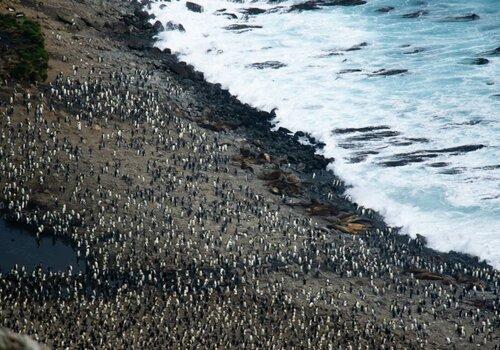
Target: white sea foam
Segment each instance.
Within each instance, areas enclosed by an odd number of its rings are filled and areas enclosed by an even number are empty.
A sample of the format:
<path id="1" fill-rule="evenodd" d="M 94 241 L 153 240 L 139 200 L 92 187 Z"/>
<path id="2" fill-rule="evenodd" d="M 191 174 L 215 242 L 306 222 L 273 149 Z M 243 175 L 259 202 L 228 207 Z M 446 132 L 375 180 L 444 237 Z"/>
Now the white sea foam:
<path id="1" fill-rule="evenodd" d="M 168 47 L 205 74 L 208 81 L 220 83 L 242 101 L 265 110 L 277 109 L 277 123 L 293 131 L 304 130 L 325 142 L 324 155 L 337 158 L 331 167 L 353 187 L 348 191 L 357 202 L 380 211 L 391 225 L 404 227 L 405 233 L 426 235 L 432 247 L 442 251 L 454 250 L 477 255 L 500 268 L 500 101 L 498 88 L 500 73 L 499 58 L 483 56 L 491 61 L 484 66 L 465 63 L 500 45 L 500 4 L 495 0 L 412 2 L 401 0 L 371 0 L 368 5 L 349 7 L 330 7 L 315 11 L 287 12 L 287 7 L 300 1 L 285 1 L 274 5 L 263 1 L 232 2 L 225 0 L 197 0 L 205 12 L 197 13 L 187 10 L 185 1 L 155 2 L 150 11 L 163 23 L 181 23 L 187 32 L 166 31 L 159 34 L 157 44 L 161 48 Z M 381 163 L 395 160 L 395 154 L 450 148 L 464 145 L 482 145 L 486 147 L 470 152 L 434 153 L 436 157 L 396 167 L 384 167 Z M 356 128 L 382 125 L 400 133 L 365 141 L 356 139 L 361 133 L 331 133 L 337 128 Z M 408 74 L 371 78 L 369 74 L 380 69 L 408 69 Z M 480 16 L 479 20 L 468 22 L 449 22 L 442 19 L 473 12 Z M 282 5 L 282 10 L 246 17 L 241 10 L 250 7 L 272 9 Z M 287 65 L 279 69 L 255 69 L 250 64 L 276 60 Z M 244 24 L 263 27 L 245 31 L 232 31 L 224 28 L 234 24 Z M 429 15 L 416 19 L 401 18 L 404 13 L 427 10 Z M 375 9 L 390 5 L 396 8 L 388 14 L 378 14 Z M 361 161 L 359 152 L 376 151 Z M 339 74 L 344 69 L 359 69 L 363 71 Z M 361 44 L 360 50 L 345 50 Z"/>

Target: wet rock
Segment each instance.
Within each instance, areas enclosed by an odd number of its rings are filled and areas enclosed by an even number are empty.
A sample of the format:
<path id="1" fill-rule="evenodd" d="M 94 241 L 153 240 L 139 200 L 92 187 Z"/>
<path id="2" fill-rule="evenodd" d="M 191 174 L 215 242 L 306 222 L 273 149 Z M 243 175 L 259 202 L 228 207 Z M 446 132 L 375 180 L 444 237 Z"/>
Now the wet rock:
<path id="1" fill-rule="evenodd" d="M 340 71 L 336 74 L 344 74 L 353 73 L 362 72 L 362 70 L 360 69 L 344 69 Z"/>
<path id="2" fill-rule="evenodd" d="M 157 20 L 153 25 L 153 28 L 157 33 L 161 32 L 165 30 L 165 28 L 161 22 Z"/>
<path id="3" fill-rule="evenodd" d="M 426 10 L 420 10 L 415 12 L 409 13 L 402 15 L 402 18 L 418 18 L 427 15 L 429 12 Z"/>
<path id="4" fill-rule="evenodd" d="M 488 56 L 500 56 L 500 46 L 496 48 L 482 53 L 481 55 Z"/>
<path id="5" fill-rule="evenodd" d="M 300 11 L 316 10 L 321 8 L 321 6 L 354 6 L 366 4 L 366 0 L 311 0 L 313 1 L 308 1 L 301 3 L 293 5 L 290 7 L 289 11 L 297 11 L 302 12 Z"/>
<path id="6" fill-rule="evenodd" d="M 266 10 L 264 9 L 259 8 L 255 8 L 251 7 L 253 8 L 247 8 L 240 11 L 243 13 L 249 15 L 256 15 L 261 14 L 266 12 Z"/>
<path id="7" fill-rule="evenodd" d="M 296 4 L 291 6 L 289 10 L 289 12 L 296 11 L 300 12 L 305 11 L 316 10 L 320 8 L 317 3 L 317 1 L 307 1 L 307 2 Z"/>
<path id="8" fill-rule="evenodd" d="M 387 138 L 398 136 L 400 135 L 400 132 L 396 131 L 386 130 L 388 131 L 381 131 L 375 132 L 365 133 L 347 138 L 348 143 L 349 142 L 358 141 L 375 141 Z"/>
<path id="9" fill-rule="evenodd" d="M 186 4 L 187 9 L 193 12 L 197 12 L 199 13 L 203 12 L 203 8 L 202 6 L 197 4 L 193 2 L 189 2 L 189 0 Z"/>
<path id="10" fill-rule="evenodd" d="M 170 31 L 179 30 L 177 31 L 185 32 L 185 29 L 182 24 L 178 24 L 171 21 L 170 21 L 166 23 L 165 30 Z"/>
<path id="11" fill-rule="evenodd" d="M 408 70 L 406 69 L 382 69 L 375 71 L 371 74 L 368 75 L 370 76 L 390 76 L 403 74 L 408 73 Z"/>
<path id="12" fill-rule="evenodd" d="M 292 132 L 288 129 L 283 127 L 279 127 L 277 131 L 278 132 L 283 133 L 287 135 L 292 134 Z"/>
<path id="13" fill-rule="evenodd" d="M 235 30 L 253 29 L 258 29 L 263 28 L 263 27 L 259 25 L 255 25 L 237 24 L 232 24 L 234 25 L 230 25 L 223 28 L 227 30 L 232 30 L 237 31 Z"/>
<path id="14" fill-rule="evenodd" d="M 169 64 L 168 63 L 168 68 L 173 72 L 182 77 L 188 77 L 190 74 L 189 70 L 186 64 L 182 62 L 176 63 L 177 62 L 173 62 Z"/>
<path id="15" fill-rule="evenodd" d="M 363 0 L 325 0 L 320 2 L 322 6 L 355 6 L 362 5 L 367 3 L 367 1 Z"/>
<path id="16" fill-rule="evenodd" d="M 359 132 L 371 132 L 377 130 L 387 130 L 391 128 L 388 126 L 383 125 L 381 126 L 371 126 L 359 128 L 349 128 L 337 129 L 333 130 L 333 133 L 337 134 L 341 134 Z"/>
<path id="17" fill-rule="evenodd" d="M 362 49 L 362 48 L 367 46 L 369 44 L 365 42 L 362 42 L 362 43 L 355 45 L 345 50 L 346 52 L 353 51 L 357 51 Z"/>
<path id="18" fill-rule="evenodd" d="M 352 163 L 359 163 L 366 160 L 369 155 L 375 155 L 379 153 L 378 151 L 363 151 L 365 152 L 361 152 L 355 153 L 355 155 L 349 158 L 349 162 Z"/>
<path id="19" fill-rule="evenodd" d="M 227 12 L 226 11 L 225 7 L 224 9 L 217 10 L 215 13 L 215 15 L 221 16 L 225 16 L 229 19 L 236 19 L 239 17 L 236 14 Z"/>
<path id="20" fill-rule="evenodd" d="M 485 65 L 489 63 L 490 62 L 489 60 L 485 58 L 480 57 L 478 58 L 473 58 L 464 60 L 463 63 L 467 64 L 476 65 Z"/>
<path id="21" fill-rule="evenodd" d="M 474 13 L 469 13 L 471 14 L 468 14 L 457 16 L 448 17 L 443 20 L 445 22 L 466 22 L 478 20 L 480 19 L 480 16 Z"/>
<path id="22" fill-rule="evenodd" d="M 475 151 L 483 148 L 487 146 L 480 144 L 476 144 L 478 145 L 468 145 L 453 147 L 435 150 L 430 150 L 426 152 L 441 153 L 450 153 L 454 154 L 465 153 Z"/>
<path id="23" fill-rule="evenodd" d="M 153 18 L 155 17 L 153 15 L 148 13 L 147 11 L 137 9 L 134 11 L 134 15 L 140 20 L 138 21 L 146 21 Z"/>
<path id="24" fill-rule="evenodd" d="M 411 50 L 403 52 L 403 54 L 414 54 L 419 53 L 425 51 L 425 50 L 426 49 L 418 47 L 420 48 L 415 48 Z"/>
<path id="25" fill-rule="evenodd" d="M 387 6 L 379 8 L 376 10 L 376 12 L 381 13 L 387 13 L 395 9 L 393 8 L 395 7 L 390 6 Z"/>
<path id="26" fill-rule="evenodd" d="M 264 62 L 260 62 L 247 65 L 247 68 L 266 69 L 279 69 L 287 66 L 287 65 L 281 62 L 277 61 L 266 61 Z"/>
<path id="27" fill-rule="evenodd" d="M 396 154 L 392 156 L 392 160 L 390 160 L 380 163 L 387 167 L 395 167 L 407 165 L 412 163 L 416 163 L 425 161 L 425 160 L 438 157 L 441 154 L 447 154 L 456 155 L 469 152 L 475 151 L 481 149 L 486 146 L 479 144 L 477 145 L 468 145 L 432 150 L 423 150 L 407 153 Z"/>

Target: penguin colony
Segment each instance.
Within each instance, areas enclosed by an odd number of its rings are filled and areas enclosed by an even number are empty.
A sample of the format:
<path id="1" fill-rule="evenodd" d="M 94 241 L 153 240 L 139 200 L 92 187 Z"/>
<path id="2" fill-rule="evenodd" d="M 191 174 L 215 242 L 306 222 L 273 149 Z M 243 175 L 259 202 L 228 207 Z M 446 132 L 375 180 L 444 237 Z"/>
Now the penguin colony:
<path id="1" fill-rule="evenodd" d="M 415 239 L 402 244 L 393 230 L 374 229 L 358 237 L 323 228 L 322 222 L 284 204 L 280 197 L 269 195 L 259 180 L 245 181 L 248 175 L 230 160 L 238 148 L 221 139 L 227 136 L 203 129 L 176 114 L 169 95 L 164 96 L 151 86 L 153 72 L 129 69 L 108 73 L 74 67 L 73 76 L 60 75 L 46 88 L 33 93 L 15 91 L 0 107 L 0 177 L 2 206 L 11 219 L 34 227 L 37 235 L 52 235 L 69 238 L 86 264 L 86 271 L 50 271 L 40 268 L 30 272 L 19 266 L 0 275 L 0 326 L 28 335 L 56 349 L 178 349 L 193 348 L 304 349 L 491 348 L 499 348 L 499 273 L 493 269 L 435 260 L 418 255 L 422 246 Z M 181 92 L 172 81 L 166 88 L 173 96 Z M 408 271 L 428 271 L 429 279 Z M 435 276 L 462 276 L 458 278 L 439 278 Z"/>

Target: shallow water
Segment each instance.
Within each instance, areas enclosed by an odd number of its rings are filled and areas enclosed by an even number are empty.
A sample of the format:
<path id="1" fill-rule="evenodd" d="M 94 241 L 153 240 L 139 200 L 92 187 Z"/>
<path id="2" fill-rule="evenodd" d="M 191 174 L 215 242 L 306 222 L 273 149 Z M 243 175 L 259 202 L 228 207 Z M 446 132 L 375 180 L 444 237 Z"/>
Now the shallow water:
<path id="1" fill-rule="evenodd" d="M 181 23 L 186 31 L 167 30 L 158 36 L 157 47 L 168 47 L 205 74 L 207 80 L 220 83 L 243 101 L 265 110 L 277 109 L 277 124 L 293 131 L 304 130 L 327 144 L 321 153 L 337 159 L 331 167 L 352 186 L 348 192 L 358 203 L 379 210 L 391 225 L 403 226 L 404 231 L 413 235 L 419 233 L 427 237 L 431 246 L 442 251 L 454 250 L 478 255 L 500 268 L 500 54 L 491 51 L 500 46 L 500 2 L 496 0 L 447 1 L 373 0 L 364 5 L 348 7 L 332 6 L 313 11 L 289 12 L 290 6 L 302 1 L 248 1 L 240 3 L 224 0 L 197 0 L 205 8 L 203 13 L 188 12 L 184 1 L 154 3 L 151 10 L 165 26 L 168 22 Z M 243 13 L 248 7 L 264 9 L 269 12 L 250 16 Z M 388 5 L 395 8 L 384 14 L 377 10 Z M 236 30 L 234 24 L 254 26 Z"/>
<path id="2" fill-rule="evenodd" d="M 77 255 L 74 249 L 68 244 L 59 239 L 47 236 L 41 236 L 38 241 L 36 236 L 24 229 L 10 225 L 0 218 L 0 272 L 6 273 L 12 269 L 17 264 L 19 267 L 24 266 L 29 273 L 40 266 L 46 271 L 50 270 L 54 272 L 67 272 L 70 265 L 73 267 L 73 273 L 85 270 L 85 264 L 83 260 L 77 260 Z"/>

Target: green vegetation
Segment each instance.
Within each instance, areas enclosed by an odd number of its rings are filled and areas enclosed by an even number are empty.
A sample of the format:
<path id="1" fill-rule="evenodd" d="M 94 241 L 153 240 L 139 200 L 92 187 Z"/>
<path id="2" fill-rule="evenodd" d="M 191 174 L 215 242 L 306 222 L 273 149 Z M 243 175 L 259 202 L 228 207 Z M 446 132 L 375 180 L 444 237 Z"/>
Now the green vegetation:
<path id="1" fill-rule="evenodd" d="M 19 18 L 13 15 L 0 15 L 0 76 L 3 78 L 11 78 L 20 81 L 27 81 L 32 82 L 39 81 L 43 81 L 47 78 L 48 56 L 44 43 L 44 38 L 39 24 L 23 17 Z"/>

